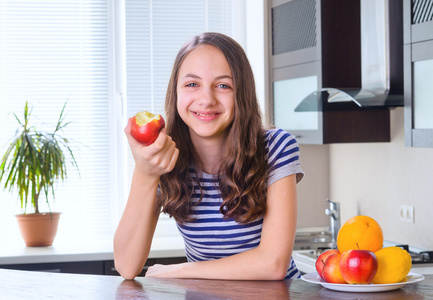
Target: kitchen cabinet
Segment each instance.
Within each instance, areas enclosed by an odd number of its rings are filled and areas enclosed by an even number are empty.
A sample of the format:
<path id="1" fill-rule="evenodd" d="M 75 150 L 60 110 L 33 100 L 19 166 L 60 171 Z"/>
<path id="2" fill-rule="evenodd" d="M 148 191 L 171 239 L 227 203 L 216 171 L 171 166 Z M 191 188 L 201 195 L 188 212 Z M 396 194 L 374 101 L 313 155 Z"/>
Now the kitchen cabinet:
<path id="1" fill-rule="evenodd" d="M 64 273 L 85 274 L 104 275 L 104 261 L 85 261 L 81 262 L 77 261 L 78 262 L 66 262 L 48 263 L 16 264 L 0 265 L 0 269 L 9 269 L 31 271 L 37 271 L 55 273 Z"/>
<path id="2" fill-rule="evenodd" d="M 430 90 L 433 82 L 433 1 L 424 1 L 404 0 L 404 64 L 405 84 L 404 88 L 405 98 L 405 145 L 409 147 L 426 147 L 433 148 L 433 95 Z"/>
<path id="3" fill-rule="evenodd" d="M 284 129 L 295 135 L 300 144 L 352 143 L 357 142 L 390 142 L 390 110 L 386 107 L 362 108 L 353 102 L 330 103 L 325 92 L 316 92 L 325 87 L 361 88 L 361 78 L 360 11 L 360 1 L 310 0 L 269 0 L 269 42 L 271 87 L 267 115 L 268 120 L 276 126 Z M 307 97 L 312 101 L 303 101 Z"/>
<path id="4" fill-rule="evenodd" d="M 0 265 L 0 269 L 9 269 L 31 271 L 37 271 L 55 273 L 89 274 L 98 275 L 120 275 L 115 269 L 113 260 L 107 260 L 105 261 L 81 261 L 67 262 L 45 263 L 14 264 Z M 142 272 L 137 276 L 144 276 L 148 268 L 149 267 L 155 264 L 173 264 L 187 262 L 186 257 L 172 257 L 168 258 L 155 258 L 147 260 Z"/>

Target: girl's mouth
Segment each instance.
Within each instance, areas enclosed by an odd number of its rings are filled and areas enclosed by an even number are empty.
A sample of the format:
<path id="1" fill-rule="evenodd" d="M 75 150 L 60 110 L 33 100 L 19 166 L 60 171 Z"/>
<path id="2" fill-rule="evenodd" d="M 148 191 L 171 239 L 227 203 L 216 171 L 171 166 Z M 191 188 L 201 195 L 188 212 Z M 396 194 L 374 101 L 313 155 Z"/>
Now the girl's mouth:
<path id="1" fill-rule="evenodd" d="M 193 111 L 193 113 L 196 117 L 198 119 L 202 121 L 211 121 L 218 117 L 221 113 L 217 112 L 199 112 Z"/>

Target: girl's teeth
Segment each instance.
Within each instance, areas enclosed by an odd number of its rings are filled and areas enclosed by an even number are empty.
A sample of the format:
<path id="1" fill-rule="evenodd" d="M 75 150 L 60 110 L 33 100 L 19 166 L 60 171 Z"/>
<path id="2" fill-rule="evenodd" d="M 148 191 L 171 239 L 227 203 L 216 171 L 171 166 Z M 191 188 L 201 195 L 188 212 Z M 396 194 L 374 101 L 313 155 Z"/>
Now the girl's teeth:
<path id="1" fill-rule="evenodd" d="M 216 113 L 212 114 L 206 114 L 196 113 L 197 115 L 202 116 L 212 116 L 216 115 Z"/>

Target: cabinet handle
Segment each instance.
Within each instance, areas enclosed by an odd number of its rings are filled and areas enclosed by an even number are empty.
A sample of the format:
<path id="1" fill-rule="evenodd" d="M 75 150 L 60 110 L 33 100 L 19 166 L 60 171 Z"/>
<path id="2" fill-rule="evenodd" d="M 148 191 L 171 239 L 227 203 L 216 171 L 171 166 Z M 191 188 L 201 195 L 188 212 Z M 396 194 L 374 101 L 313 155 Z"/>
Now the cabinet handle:
<path id="1" fill-rule="evenodd" d="M 40 272 L 58 273 L 61 273 L 61 269 L 57 268 L 58 269 L 54 269 L 38 270 Z"/>
<path id="2" fill-rule="evenodd" d="M 143 270 L 147 271 L 150 266 L 145 265 L 142 270 Z M 111 268 L 112 273 L 113 272 L 117 272 L 117 271 L 114 266 L 112 267 Z"/>

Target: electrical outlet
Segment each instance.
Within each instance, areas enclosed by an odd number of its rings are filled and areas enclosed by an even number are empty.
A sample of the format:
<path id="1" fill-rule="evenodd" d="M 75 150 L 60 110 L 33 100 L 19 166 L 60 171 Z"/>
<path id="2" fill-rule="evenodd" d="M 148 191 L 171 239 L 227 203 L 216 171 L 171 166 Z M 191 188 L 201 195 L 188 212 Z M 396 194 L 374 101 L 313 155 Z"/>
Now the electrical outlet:
<path id="1" fill-rule="evenodd" d="M 404 222 L 414 223 L 414 206 L 402 205 L 400 205 L 399 216 L 400 216 L 400 220 Z"/>

